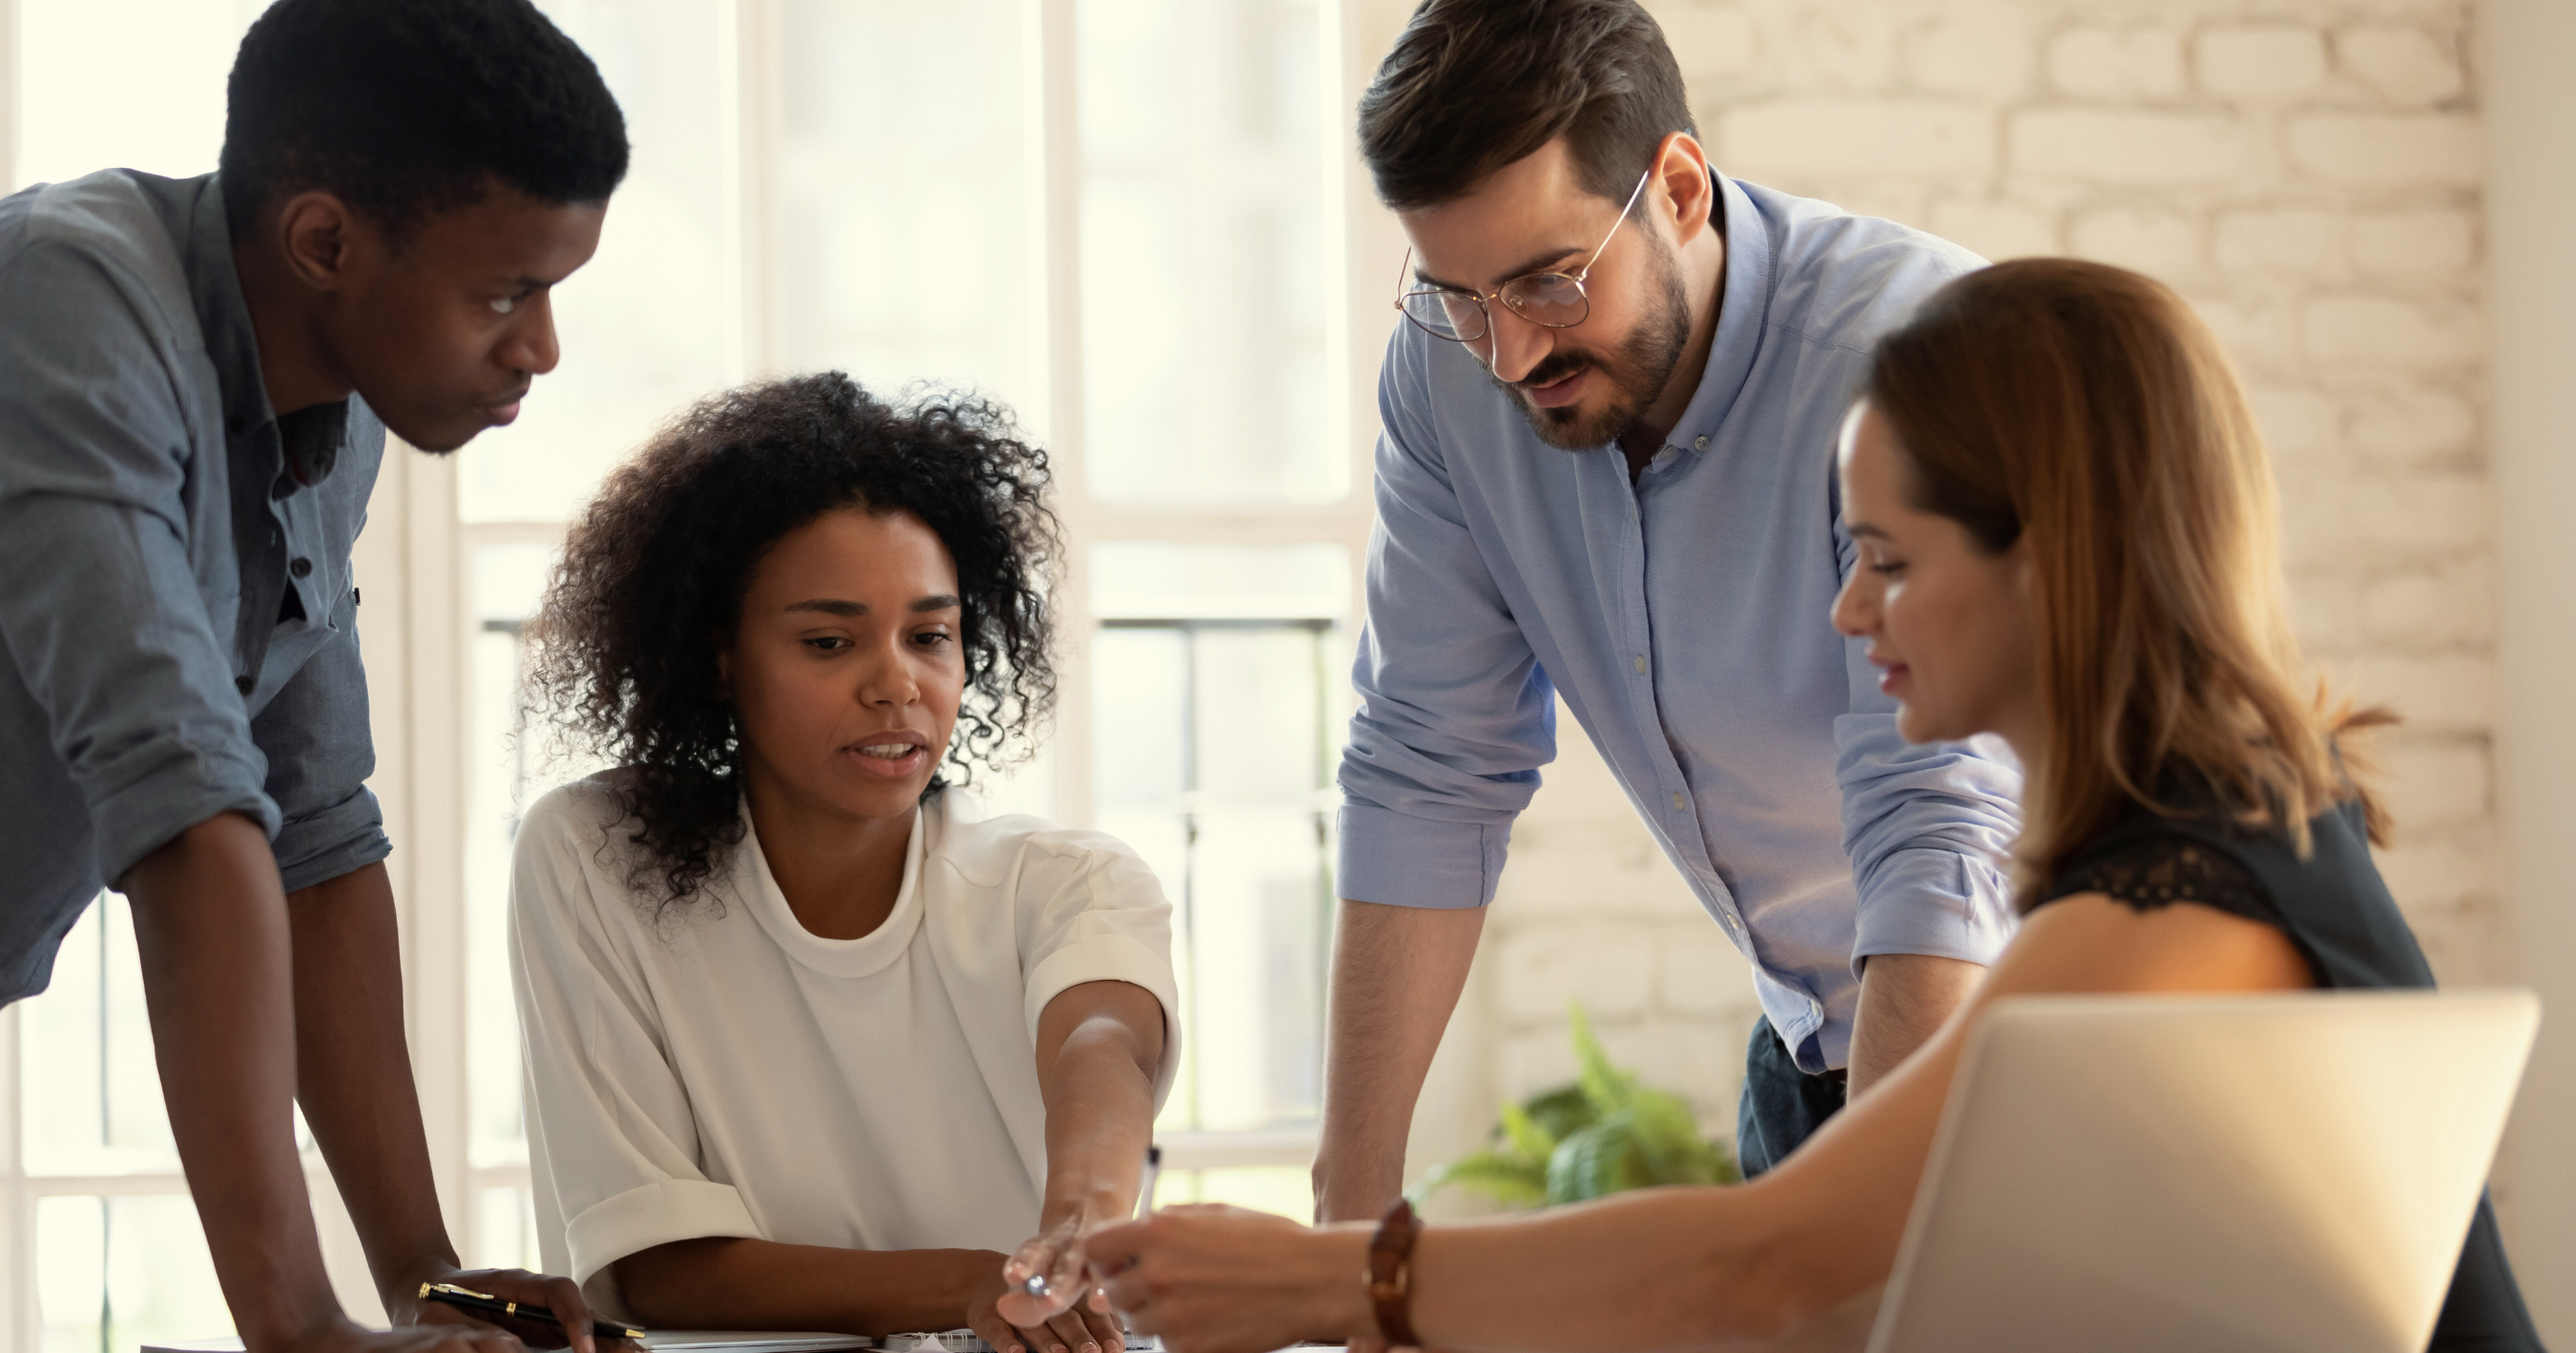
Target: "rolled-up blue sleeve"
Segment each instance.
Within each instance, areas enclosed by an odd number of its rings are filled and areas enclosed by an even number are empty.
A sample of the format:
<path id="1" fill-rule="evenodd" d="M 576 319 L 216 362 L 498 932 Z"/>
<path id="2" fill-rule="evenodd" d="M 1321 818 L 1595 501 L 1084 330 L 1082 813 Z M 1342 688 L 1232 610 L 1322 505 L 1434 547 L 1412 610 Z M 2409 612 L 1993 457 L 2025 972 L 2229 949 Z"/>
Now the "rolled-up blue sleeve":
<path id="1" fill-rule="evenodd" d="M 1924 954 L 1991 965 L 2018 926 L 2004 865 L 2020 826 L 2021 770 L 1999 742 L 1910 744 L 1896 730 L 1896 702 L 1878 689 L 1876 669 L 1866 660 L 1867 642 L 1853 639 L 1845 647 L 1852 706 L 1834 725 L 1845 846 L 1852 863 L 1858 898 L 1853 965 L 1856 974 L 1874 954 Z M 1837 519 L 1836 540 L 1845 577 L 1856 562 L 1856 551 Z"/>
<path id="2" fill-rule="evenodd" d="M 149 335 L 171 327 L 140 315 L 141 300 L 69 248 L 39 245 L 21 252 L 0 275 L 0 314 L 42 321 L 0 323 L 0 444 L 0 578 L 0 633 L 19 677 L 44 712 L 48 738 L 86 803 L 99 875 L 112 884 L 139 860 L 192 825 L 227 810 L 244 812 L 275 833 L 280 815 L 265 791 L 266 759 L 254 743 L 225 645 L 208 615 L 185 543 L 188 495 L 222 490 L 191 477 L 183 462 L 189 435 L 166 355 Z"/>
<path id="3" fill-rule="evenodd" d="M 334 636 L 302 666 L 252 722 L 253 737 L 270 753 L 267 791 L 282 817 L 273 847 L 286 891 L 313 886 L 389 856 L 391 849 L 379 803 L 365 784 L 374 767 L 366 685 L 355 622 L 355 600 L 345 593 L 337 600 Z"/>
<path id="4" fill-rule="evenodd" d="M 1498 885 L 1513 820 L 1526 807 L 1555 751 L 1553 691 L 1468 528 L 1428 419 L 1422 353 L 1399 326 L 1380 379 L 1383 431 L 1376 454 L 1376 524 L 1365 572 L 1368 616 L 1352 671 L 1357 704 L 1338 778 L 1346 799 L 1340 814 L 1338 891 L 1347 899 L 1420 907 L 1472 908 L 1490 902 Z"/>

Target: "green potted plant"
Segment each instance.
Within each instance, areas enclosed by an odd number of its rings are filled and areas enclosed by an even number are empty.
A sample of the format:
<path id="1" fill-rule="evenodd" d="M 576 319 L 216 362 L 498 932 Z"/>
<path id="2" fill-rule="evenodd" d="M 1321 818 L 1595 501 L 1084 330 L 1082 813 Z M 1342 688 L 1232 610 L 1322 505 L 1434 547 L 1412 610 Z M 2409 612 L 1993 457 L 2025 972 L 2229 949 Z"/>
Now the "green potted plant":
<path id="1" fill-rule="evenodd" d="M 1585 1011 L 1578 1003 L 1569 1012 L 1580 1069 L 1577 1081 L 1502 1107 L 1488 1147 L 1431 1171 L 1409 1193 L 1417 1203 L 1454 1184 L 1517 1208 L 1557 1205 L 1653 1185 L 1734 1183 L 1741 1177 L 1729 1148 L 1703 1137 L 1688 1105 L 1678 1095 L 1641 1085 L 1636 1074 L 1613 1066 L 1594 1035 Z"/>

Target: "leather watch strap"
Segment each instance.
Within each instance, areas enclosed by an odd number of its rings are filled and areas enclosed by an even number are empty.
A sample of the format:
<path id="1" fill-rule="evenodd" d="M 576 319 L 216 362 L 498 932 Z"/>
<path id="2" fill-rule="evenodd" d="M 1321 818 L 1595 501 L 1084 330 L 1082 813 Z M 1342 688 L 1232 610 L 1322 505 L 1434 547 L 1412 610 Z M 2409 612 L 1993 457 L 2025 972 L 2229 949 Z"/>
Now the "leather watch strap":
<path id="1" fill-rule="evenodd" d="M 1411 1254 L 1421 1225 L 1408 1200 L 1400 1199 L 1381 1221 L 1370 1243 L 1367 1271 L 1363 1274 L 1381 1336 L 1393 1347 L 1412 1348 L 1421 1346 L 1409 1319 Z"/>

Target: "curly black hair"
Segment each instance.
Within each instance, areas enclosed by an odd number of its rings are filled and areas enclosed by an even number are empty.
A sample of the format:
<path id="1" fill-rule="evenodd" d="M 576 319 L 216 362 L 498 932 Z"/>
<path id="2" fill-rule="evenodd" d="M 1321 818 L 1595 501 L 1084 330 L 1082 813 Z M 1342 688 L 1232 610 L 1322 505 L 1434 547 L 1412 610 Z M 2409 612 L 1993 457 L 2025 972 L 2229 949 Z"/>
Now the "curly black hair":
<path id="1" fill-rule="evenodd" d="M 297 191 L 327 189 L 381 225 L 399 246 L 428 215 L 476 204 L 493 180 L 549 205 L 605 202 L 628 170 L 629 145 L 622 113 L 592 60 L 528 0 L 278 0 L 249 27 L 228 79 L 226 132 L 219 162 L 228 222 L 237 238 L 246 236 L 268 210 Z"/>
<path id="2" fill-rule="evenodd" d="M 824 372 L 749 386 L 714 395 L 682 413 L 612 475 L 572 530 L 531 631 L 530 697 L 566 750 L 587 751 L 629 768 L 618 782 L 637 851 L 627 885 L 654 898 L 655 913 L 682 906 L 720 876 L 742 836 L 740 736 L 718 669 L 756 565 L 780 539 L 826 512 L 852 506 L 916 516 L 940 538 L 957 566 L 966 682 L 955 735 L 924 797 L 1026 757 L 1052 704 L 1056 686 L 1046 586 L 1061 557 L 1060 527 L 1045 499 L 1051 478 L 1045 451 L 1018 439 L 1008 410 L 978 398 L 926 389 L 901 408 L 874 397 L 841 372 Z"/>

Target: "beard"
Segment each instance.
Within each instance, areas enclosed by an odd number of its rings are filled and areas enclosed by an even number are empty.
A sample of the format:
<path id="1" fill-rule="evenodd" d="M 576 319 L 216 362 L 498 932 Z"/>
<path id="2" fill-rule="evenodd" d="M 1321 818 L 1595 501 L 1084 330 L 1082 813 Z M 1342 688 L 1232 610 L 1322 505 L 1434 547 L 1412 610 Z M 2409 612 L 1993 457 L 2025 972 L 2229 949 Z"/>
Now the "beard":
<path id="1" fill-rule="evenodd" d="M 1518 382 L 1503 382 L 1488 375 L 1522 412 L 1532 431 L 1542 442 L 1562 450 L 1585 451 L 1606 445 L 1639 417 L 1664 391 L 1689 341 L 1691 318 L 1676 251 L 1659 247 L 1652 286 L 1657 294 L 1654 304 L 1612 354 L 1606 358 L 1584 349 L 1557 349 Z M 1584 370 L 1599 370 L 1609 388 L 1606 399 L 1587 414 L 1581 404 L 1541 409 L 1520 393 L 1525 388 L 1542 386 Z"/>

